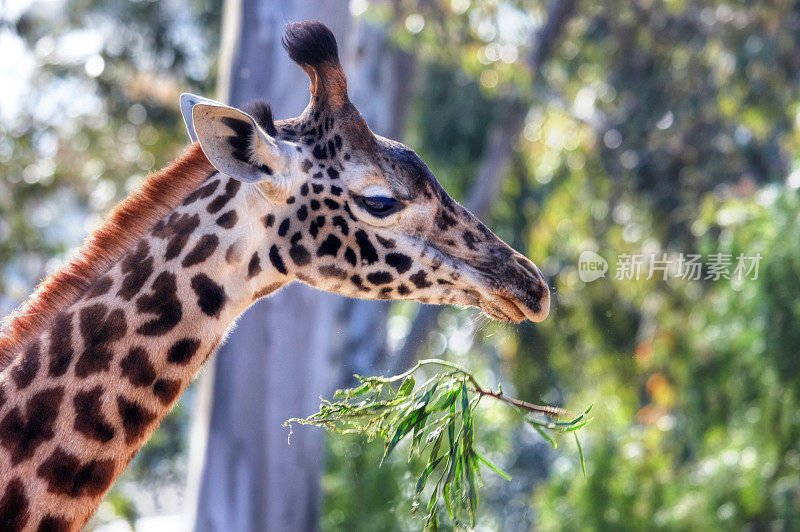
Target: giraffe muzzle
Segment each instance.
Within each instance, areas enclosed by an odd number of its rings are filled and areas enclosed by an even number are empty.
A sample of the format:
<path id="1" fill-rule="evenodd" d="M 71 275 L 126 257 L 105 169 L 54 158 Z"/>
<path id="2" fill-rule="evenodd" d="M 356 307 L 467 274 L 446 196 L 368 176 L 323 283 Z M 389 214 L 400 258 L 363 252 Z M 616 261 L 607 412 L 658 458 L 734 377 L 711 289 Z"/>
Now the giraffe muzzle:
<path id="1" fill-rule="evenodd" d="M 536 266 L 528 259 L 517 253 L 504 270 L 501 277 L 503 281 L 497 287 L 487 291 L 485 295 L 481 297 L 480 307 L 486 315 L 494 319 L 519 323 L 526 320 L 534 322 L 541 322 L 549 315 L 550 305 L 550 296 L 548 287 L 544 277 Z"/>

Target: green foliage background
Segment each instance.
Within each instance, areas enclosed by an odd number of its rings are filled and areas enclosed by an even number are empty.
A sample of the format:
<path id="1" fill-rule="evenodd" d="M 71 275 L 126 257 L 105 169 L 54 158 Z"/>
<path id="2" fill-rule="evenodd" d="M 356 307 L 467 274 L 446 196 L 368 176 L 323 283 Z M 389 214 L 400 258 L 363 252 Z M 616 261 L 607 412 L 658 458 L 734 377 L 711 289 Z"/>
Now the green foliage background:
<path id="1" fill-rule="evenodd" d="M 395 43 L 417 53 L 422 66 L 406 138 L 455 197 L 463 199 L 482 156 L 487 136 L 513 98 L 522 98 L 528 108 L 526 124 L 488 226 L 540 265 L 552 284 L 553 306 L 548 321 L 516 327 L 487 323 L 458 308 L 445 312 L 424 354 L 451 359 L 472 369 L 483 383 L 502 381 L 507 392 L 533 402 L 557 404 L 577 411 L 594 401 L 594 422 L 581 432 L 588 468 L 585 481 L 570 441 L 555 451 L 500 407 L 479 411 L 477 446 L 515 478 L 510 484 L 486 474 L 479 524 L 485 530 L 664 529 L 793 529 L 800 520 L 800 302 L 800 252 L 795 244 L 800 228 L 800 4 L 794 2 L 611 0 L 581 2 L 540 77 L 526 67 L 531 31 L 545 18 L 547 4 L 530 0 L 456 0 L 437 2 L 403 2 L 397 11 L 371 6 L 363 16 L 392 25 Z M 180 90 L 212 91 L 220 7 L 213 2 L 164 2 L 68 1 L 57 13 L 33 9 L 4 19 L 0 30 L 31 53 L 36 63 L 23 105 L 12 113 L 4 107 L 0 127 L 0 306 L 7 312 L 58 259 L 63 259 L 92 224 L 148 171 L 164 165 L 186 142 L 176 103 Z M 323 530 L 414 530 L 421 524 L 407 513 L 415 482 L 400 452 L 377 470 L 383 447 L 339 435 L 328 439 Z M 180 407 L 136 460 L 101 512 L 101 520 L 175 510 L 185 472 L 186 409 Z M 762 254 L 757 281 L 615 280 L 616 257 L 622 253 Z M 62 59 L 54 50 L 62 37 L 87 28 L 101 29 L 101 44 L 84 57 Z M 591 249 L 610 261 L 609 276 L 587 284 L 578 279 L 578 256 Z M 403 303 L 394 308 L 389 332 L 401 338 L 418 307 Z M 100 75 L 86 65 L 94 55 L 104 59 Z"/>

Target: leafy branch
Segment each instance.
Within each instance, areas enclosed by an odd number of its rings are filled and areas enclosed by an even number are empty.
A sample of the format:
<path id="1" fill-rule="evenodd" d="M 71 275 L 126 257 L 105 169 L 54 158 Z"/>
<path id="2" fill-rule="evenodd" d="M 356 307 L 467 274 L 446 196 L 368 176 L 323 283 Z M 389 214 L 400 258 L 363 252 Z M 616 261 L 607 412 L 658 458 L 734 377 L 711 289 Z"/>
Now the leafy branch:
<path id="1" fill-rule="evenodd" d="M 497 392 L 481 386 L 471 372 L 457 364 L 439 359 L 421 360 L 406 372 L 390 377 L 367 377 L 356 375 L 359 386 L 336 391 L 333 401 L 323 400 L 318 412 L 306 418 L 292 418 L 283 424 L 291 428 L 293 423 L 318 426 L 343 434 L 364 434 L 370 441 L 378 437 L 385 442 L 384 460 L 406 436 L 410 436 L 409 461 L 415 454 L 423 458 L 427 455 L 426 466 L 418 478 L 412 508 L 414 514 L 418 512 L 425 489 L 432 477 L 437 480 L 425 505 L 425 529 L 439 530 L 438 511 L 442 504 L 456 526 L 475 526 L 479 499 L 477 488 L 481 486 L 480 466 L 484 465 L 508 481 L 512 478 L 474 447 L 474 411 L 484 397 L 500 401 L 510 406 L 547 441 L 556 448 L 556 433 L 573 433 L 578 447 L 581 466 L 585 476 L 585 463 L 582 448 L 575 432 L 589 422 L 590 405 L 584 412 L 565 421 L 571 415 L 564 409 L 536 405 L 505 395 L 499 385 Z M 441 368 L 438 372 L 418 386 L 414 377 L 416 372 L 427 365 Z"/>

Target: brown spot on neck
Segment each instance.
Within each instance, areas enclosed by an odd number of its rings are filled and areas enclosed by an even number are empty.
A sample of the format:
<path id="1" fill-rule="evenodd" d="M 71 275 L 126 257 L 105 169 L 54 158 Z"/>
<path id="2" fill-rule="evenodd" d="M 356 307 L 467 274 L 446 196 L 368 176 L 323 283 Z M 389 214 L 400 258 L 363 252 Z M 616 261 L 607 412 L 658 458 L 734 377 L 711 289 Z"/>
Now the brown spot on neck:
<path id="1" fill-rule="evenodd" d="M 241 263 L 242 259 L 241 246 L 238 241 L 230 245 L 227 249 L 225 255 L 225 259 L 227 263 L 232 265 Z"/>
<path id="2" fill-rule="evenodd" d="M 29 502 L 23 482 L 18 476 L 9 482 L 4 492 L 0 498 L 0 529 L 5 530 L 21 530 L 27 523 L 30 517 L 29 506 Z"/>

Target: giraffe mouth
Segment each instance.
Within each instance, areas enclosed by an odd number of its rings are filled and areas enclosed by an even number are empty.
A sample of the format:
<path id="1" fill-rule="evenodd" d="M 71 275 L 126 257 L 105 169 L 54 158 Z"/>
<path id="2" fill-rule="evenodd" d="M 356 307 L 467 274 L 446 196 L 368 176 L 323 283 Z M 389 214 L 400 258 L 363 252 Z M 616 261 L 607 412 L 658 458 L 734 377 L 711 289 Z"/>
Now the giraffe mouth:
<path id="1" fill-rule="evenodd" d="M 496 320 L 517 323 L 524 321 L 527 317 L 525 313 L 516 302 L 509 297 L 501 293 L 491 293 L 491 299 L 481 301 L 481 310 L 489 317 Z"/>
<path id="2" fill-rule="evenodd" d="M 533 310 L 503 289 L 490 292 L 490 299 L 482 299 L 480 306 L 482 311 L 489 317 L 497 320 L 518 323 L 528 320 L 535 322 L 540 322 L 546 318 L 549 313 L 549 297 L 545 298 L 540 305 L 538 311 Z"/>

